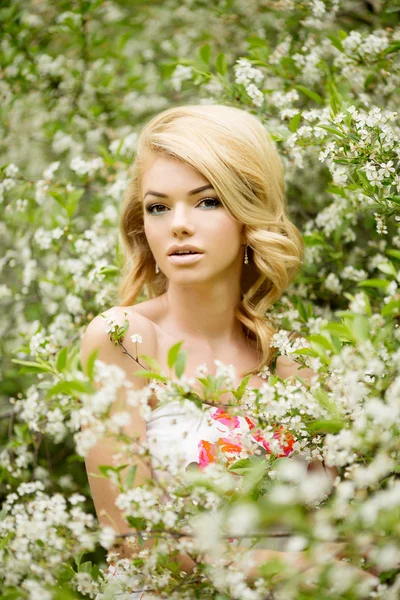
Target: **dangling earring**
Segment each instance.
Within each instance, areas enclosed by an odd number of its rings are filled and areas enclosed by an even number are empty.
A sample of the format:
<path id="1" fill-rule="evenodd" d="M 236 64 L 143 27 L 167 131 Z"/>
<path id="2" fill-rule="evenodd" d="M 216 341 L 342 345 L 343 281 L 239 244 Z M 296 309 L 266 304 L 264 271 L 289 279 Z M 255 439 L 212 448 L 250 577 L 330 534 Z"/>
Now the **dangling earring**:
<path id="1" fill-rule="evenodd" d="M 247 251 L 248 246 L 246 244 L 244 255 L 244 264 L 248 264 L 249 263 Z"/>
<path id="2" fill-rule="evenodd" d="M 159 267 L 157 263 L 155 265 L 155 271 L 157 275 L 159 272 Z"/>

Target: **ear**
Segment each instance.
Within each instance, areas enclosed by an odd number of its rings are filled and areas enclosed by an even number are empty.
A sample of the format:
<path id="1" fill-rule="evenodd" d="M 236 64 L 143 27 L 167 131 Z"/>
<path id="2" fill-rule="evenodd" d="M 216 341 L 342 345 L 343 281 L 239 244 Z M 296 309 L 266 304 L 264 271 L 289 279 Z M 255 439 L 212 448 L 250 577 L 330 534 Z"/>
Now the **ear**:
<path id="1" fill-rule="evenodd" d="M 242 245 L 246 245 L 248 242 L 248 240 L 246 238 L 246 225 L 243 223 L 241 226 L 240 232 L 241 236 L 241 243 Z"/>

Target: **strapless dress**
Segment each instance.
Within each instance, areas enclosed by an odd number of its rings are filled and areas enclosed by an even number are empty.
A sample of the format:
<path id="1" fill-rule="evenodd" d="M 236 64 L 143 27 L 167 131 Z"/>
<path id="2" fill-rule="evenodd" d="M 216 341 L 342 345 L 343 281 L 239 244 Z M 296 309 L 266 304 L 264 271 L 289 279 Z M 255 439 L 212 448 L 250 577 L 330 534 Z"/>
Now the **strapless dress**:
<path id="1" fill-rule="evenodd" d="M 221 451 L 230 463 L 240 458 L 243 451 L 242 438 L 249 436 L 268 452 L 270 448 L 271 440 L 265 440 L 259 433 L 253 422 L 248 416 L 229 416 L 223 408 L 208 407 L 204 410 L 200 410 L 190 401 L 171 400 L 160 405 L 151 412 L 147 422 L 147 439 L 152 458 L 153 475 L 161 480 L 170 473 L 175 474 L 191 465 L 200 470 L 216 460 Z M 291 456 L 293 439 L 290 433 L 282 431 L 278 428 L 273 435 L 278 445 L 274 447 L 274 452 L 281 456 Z M 286 551 L 291 536 L 286 537 L 264 537 L 263 542 L 254 547 Z M 128 594 L 117 594 L 120 600 L 149 600 L 158 597 L 145 592 L 136 592 Z M 303 465 L 305 475 L 307 471 L 307 463 L 304 458 L 298 456 L 294 458 Z M 111 579 L 118 578 L 118 572 L 114 567 Z M 159 468 L 161 464 L 166 466 L 167 470 Z"/>
<path id="2" fill-rule="evenodd" d="M 247 416 L 236 415 L 231 416 L 221 407 L 210 406 L 201 410 L 192 402 L 188 400 L 181 402 L 177 400 L 173 400 L 160 405 L 152 411 L 147 424 L 147 439 L 153 458 L 153 471 L 158 478 L 163 476 L 158 466 L 162 463 L 166 464 L 169 472 L 176 473 L 178 469 L 186 468 L 193 463 L 197 464 L 199 469 L 203 469 L 209 464 L 216 461 L 218 452 L 223 452 L 229 464 L 240 457 L 245 449 L 243 443 L 245 438 L 249 437 L 267 452 L 271 452 L 271 443 L 275 444 L 274 451 L 278 456 L 291 456 L 294 440 L 289 431 L 284 432 L 282 428 L 276 428 L 272 441 L 265 440 L 258 430 L 254 421 Z"/>

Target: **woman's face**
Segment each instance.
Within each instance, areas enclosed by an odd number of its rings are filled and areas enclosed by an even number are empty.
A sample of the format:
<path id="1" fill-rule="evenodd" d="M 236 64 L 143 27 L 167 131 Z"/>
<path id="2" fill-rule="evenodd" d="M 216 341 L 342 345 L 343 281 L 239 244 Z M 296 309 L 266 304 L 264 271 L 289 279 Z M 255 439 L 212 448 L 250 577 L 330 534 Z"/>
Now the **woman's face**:
<path id="1" fill-rule="evenodd" d="M 191 166 L 174 158 L 151 154 L 145 165 L 142 178 L 141 187 L 144 209 L 144 227 L 148 243 L 159 268 L 171 282 L 182 283 L 203 283 L 220 280 L 221 276 L 232 277 L 240 277 L 245 240 L 244 233 L 244 225 L 237 222 L 228 212 L 207 179 Z M 186 244 L 190 245 L 199 251 L 196 255 L 181 257 L 169 255 L 173 246 L 182 246 Z"/>

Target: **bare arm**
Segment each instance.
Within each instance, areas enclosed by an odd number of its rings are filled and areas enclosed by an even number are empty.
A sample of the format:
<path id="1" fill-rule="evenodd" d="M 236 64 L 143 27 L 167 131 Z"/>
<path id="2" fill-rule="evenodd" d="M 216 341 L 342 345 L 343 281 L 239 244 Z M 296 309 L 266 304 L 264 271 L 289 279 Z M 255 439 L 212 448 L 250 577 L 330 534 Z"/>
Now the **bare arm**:
<path id="1" fill-rule="evenodd" d="M 120 510 L 114 505 L 119 492 L 118 487 L 108 479 L 95 477 L 99 472 L 99 465 L 109 465 L 118 466 L 127 462 L 123 458 L 113 461 L 113 454 L 120 454 L 121 444 L 109 438 L 102 438 L 89 451 L 85 459 L 90 488 L 98 520 L 101 525 L 109 525 L 119 534 L 131 534 L 136 532 L 125 520 Z M 107 333 L 105 320 L 99 315 L 89 325 L 83 337 L 81 348 L 81 362 L 86 373 L 86 361 L 95 348 L 99 349 L 98 359 L 107 364 L 115 364 L 124 370 L 134 389 L 141 389 L 146 385 L 147 379 L 133 375 L 138 370 L 143 369 L 131 358 L 124 354 L 122 349 L 111 342 Z M 128 317 L 130 325 L 123 342 L 126 349 L 136 358 L 136 348 L 129 337 L 136 333 L 142 335 L 143 341 L 138 352 L 155 358 L 156 352 L 156 337 L 151 322 L 136 313 L 130 313 Z M 138 408 L 129 407 L 132 417 L 130 426 L 124 428 L 123 432 L 130 437 L 138 434 L 141 442 L 146 440 L 146 423 L 141 416 Z M 138 549 L 135 536 L 119 538 L 111 550 L 118 552 L 120 558 L 129 558 L 135 555 Z M 138 457 L 134 458 L 129 466 L 137 465 L 134 487 L 144 483 L 152 477 L 151 466 Z M 177 559 L 182 571 L 192 572 L 196 564 L 187 553 L 181 553 Z M 125 391 L 120 388 L 117 398 L 112 407 L 111 415 L 124 407 Z M 117 324 L 122 325 L 124 321 L 123 309 L 112 309 L 118 316 Z M 150 548 L 154 545 L 154 538 L 150 538 L 144 543 L 145 547 Z M 126 477 L 128 468 L 121 472 L 122 482 Z M 99 390 L 102 384 L 96 383 Z"/>
<path id="2" fill-rule="evenodd" d="M 113 455 L 119 454 L 122 449 L 122 444 L 111 438 L 103 437 L 88 451 L 85 461 L 90 488 L 99 523 L 110 526 L 119 533 L 133 532 L 125 520 L 119 508 L 115 506 L 115 501 L 120 492 L 117 485 L 113 483 L 108 479 L 95 477 L 100 474 L 99 465 L 119 466 L 126 463 L 126 456 L 114 460 Z M 107 323 L 100 315 L 91 321 L 85 332 L 81 347 L 81 360 L 85 373 L 87 359 L 94 350 L 98 349 L 98 359 L 105 363 L 117 365 L 125 371 L 126 377 L 132 384 L 132 389 L 142 389 L 148 381 L 143 377 L 135 376 L 135 372 L 143 369 L 128 356 L 124 354 L 121 348 L 112 344 L 106 331 Z M 130 335 L 138 333 L 142 336 L 143 341 L 138 352 L 142 354 L 155 355 L 155 336 L 150 322 L 136 313 L 130 313 L 128 317 L 130 322 L 130 326 L 124 337 L 124 346 L 136 357 L 136 350 L 135 345 L 130 339 Z M 131 423 L 122 429 L 123 433 L 131 437 L 138 435 L 140 442 L 144 442 L 146 438 L 146 423 L 140 414 L 139 407 L 129 407 L 124 410 L 129 410 L 131 417 Z M 134 486 L 140 485 L 151 477 L 151 467 L 138 456 L 133 458 L 130 467 L 136 463 L 137 468 Z M 124 388 L 119 388 L 116 399 L 111 408 L 111 415 L 123 409 L 126 392 Z M 121 558 L 126 557 L 133 553 L 125 537 L 118 549 Z M 122 325 L 124 321 L 123 309 L 113 309 L 118 324 Z M 125 468 L 121 473 L 121 477 L 124 482 L 129 468 Z M 101 383 L 95 382 L 97 389 L 101 389 Z"/>

